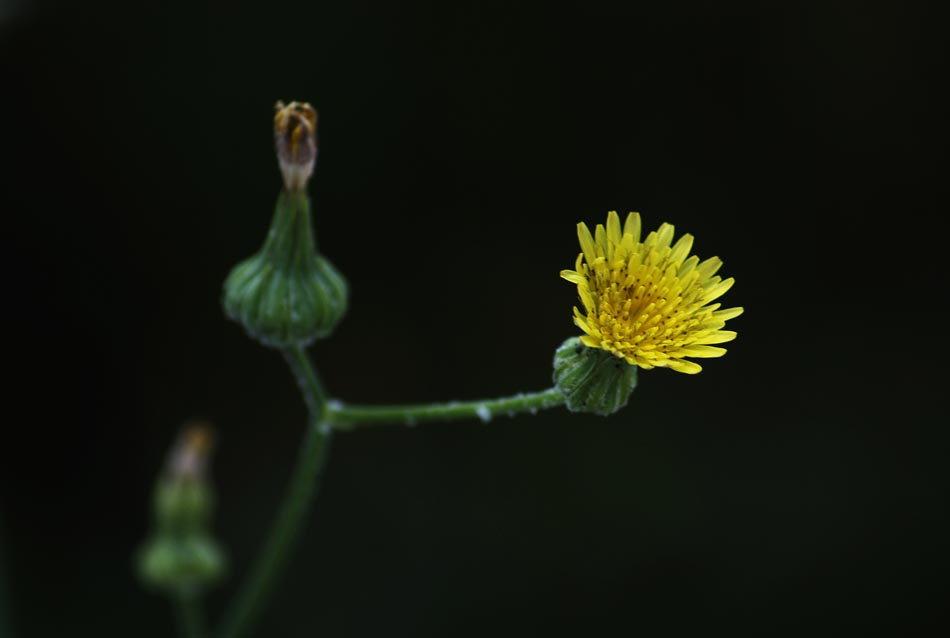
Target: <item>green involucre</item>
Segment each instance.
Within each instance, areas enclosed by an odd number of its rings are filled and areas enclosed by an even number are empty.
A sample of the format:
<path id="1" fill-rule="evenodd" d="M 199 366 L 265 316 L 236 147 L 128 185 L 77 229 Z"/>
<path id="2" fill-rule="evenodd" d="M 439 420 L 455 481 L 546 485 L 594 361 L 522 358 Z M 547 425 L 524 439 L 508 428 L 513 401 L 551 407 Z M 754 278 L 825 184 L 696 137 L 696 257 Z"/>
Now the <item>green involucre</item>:
<path id="1" fill-rule="evenodd" d="M 153 500 L 154 518 L 153 532 L 138 554 L 138 571 L 143 582 L 150 587 L 170 593 L 183 590 L 198 590 L 218 580 L 224 572 L 226 563 L 223 551 L 210 533 L 210 521 L 214 503 L 214 495 L 209 483 L 200 479 L 175 479 L 163 477 L 157 481 Z"/>
<path id="2" fill-rule="evenodd" d="M 304 192 L 282 191 L 278 199 L 268 238 L 257 254 L 234 267 L 225 282 L 223 304 L 228 317 L 244 326 L 252 337 L 269 346 L 284 348 L 309 344 L 316 339 L 328 336 L 345 313 L 348 293 L 345 279 L 328 260 L 317 252 L 311 224 L 309 200 Z"/>
<path id="3" fill-rule="evenodd" d="M 625 406 L 637 383 L 637 367 L 603 350 L 585 346 L 577 336 L 565 341 L 555 352 L 553 377 L 555 385 L 565 397 L 565 405 L 571 412 L 589 412 L 604 416 L 612 414 Z"/>

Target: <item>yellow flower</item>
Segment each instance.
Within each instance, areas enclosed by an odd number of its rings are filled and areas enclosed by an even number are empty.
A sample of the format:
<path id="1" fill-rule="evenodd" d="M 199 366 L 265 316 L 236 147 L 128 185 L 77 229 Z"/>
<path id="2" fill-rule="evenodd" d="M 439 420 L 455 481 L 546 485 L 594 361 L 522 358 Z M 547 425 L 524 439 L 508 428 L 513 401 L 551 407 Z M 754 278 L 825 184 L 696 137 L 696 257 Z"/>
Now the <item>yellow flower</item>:
<path id="1" fill-rule="evenodd" d="M 606 226 L 598 224 L 593 237 L 585 223 L 578 224 L 578 235 L 582 251 L 578 256 L 574 270 L 562 270 L 561 277 L 577 285 L 586 314 L 574 307 L 574 323 L 587 334 L 580 339 L 586 346 L 602 349 L 644 369 L 663 367 L 690 374 L 698 373 L 702 367 L 684 357 L 706 358 L 722 356 L 727 350 L 711 345 L 732 341 L 737 333 L 723 329 L 725 321 L 741 315 L 743 308 L 719 309 L 722 304 L 713 302 L 731 288 L 734 282 L 732 278 L 724 280 L 715 275 L 723 262 L 716 256 L 701 262 L 697 256 L 688 256 L 694 242 L 691 234 L 683 235 L 673 246 L 674 226 L 664 223 L 641 242 L 641 221 L 638 213 L 629 213 L 622 230 L 617 212 L 610 211 Z"/>

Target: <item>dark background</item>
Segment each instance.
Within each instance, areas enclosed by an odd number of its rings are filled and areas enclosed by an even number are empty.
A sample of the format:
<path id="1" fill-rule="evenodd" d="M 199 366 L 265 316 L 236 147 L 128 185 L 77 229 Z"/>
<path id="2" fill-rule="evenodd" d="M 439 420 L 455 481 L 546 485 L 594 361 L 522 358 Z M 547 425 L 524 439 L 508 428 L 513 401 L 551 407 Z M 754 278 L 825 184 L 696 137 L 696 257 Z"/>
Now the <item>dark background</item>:
<path id="1" fill-rule="evenodd" d="M 421 636 L 666 635 L 684 632 L 908 634 L 935 622 L 947 606 L 945 412 L 939 404 L 944 330 L 943 195 L 946 105 L 936 95 L 944 77 L 936 17 L 923 7 L 900 3 L 657 3 L 566 13 L 518 4 L 425 3 L 404 12 L 342 3 L 139 3 L 48 5 L 6 0 L 0 13 L 3 125 L 4 301 L 10 398 L 0 450 L 0 619 L 15 636 L 170 636 L 167 602 L 140 589 L 131 556 L 146 534 L 151 485 L 180 423 L 197 416 L 216 423 L 219 442 L 212 472 L 221 497 L 215 526 L 231 557 L 232 577 L 207 600 L 213 618 L 224 608 L 274 512 L 303 430 L 304 407 L 279 355 L 251 342 L 219 309 L 220 286 L 230 267 L 261 244 L 281 182 L 272 151 L 272 102 L 307 99 L 320 110 L 320 158 L 311 191 L 321 246 L 351 282 L 350 312 L 333 337 L 312 350 L 332 394 L 356 402 L 393 402 L 478 398 L 548 387 L 553 349 L 573 333 L 574 287 L 557 277 L 578 253 L 574 225 L 604 221 L 607 210 L 640 210 L 649 228 L 667 220 L 695 236 L 699 256 L 720 255 L 737 283 L 724 300 L 747 311 L 729 324 L 740 337 L 698 376 L 646 371 L 628 409 L 608 419 L 556 410 L 533 417 L 369 430 L 339 435 L 306 536 L 262 622 L 261 636 Z"/>

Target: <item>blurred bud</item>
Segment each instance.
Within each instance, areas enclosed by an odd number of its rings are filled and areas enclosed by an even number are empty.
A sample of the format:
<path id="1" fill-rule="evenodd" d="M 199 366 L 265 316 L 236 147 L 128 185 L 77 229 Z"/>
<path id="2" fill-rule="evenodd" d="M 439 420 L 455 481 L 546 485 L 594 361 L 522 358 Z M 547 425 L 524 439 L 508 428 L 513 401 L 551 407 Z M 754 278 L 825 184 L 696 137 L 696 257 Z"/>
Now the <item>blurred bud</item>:
<path id="1" fill-rule="evenodd" d="M 213 439 L 211 428 L 207 424 L 197 422 L 186 425 L 170 450 L 164 470 L 156 482 L 153 501 L 154 531 L 138 556 L 139 574 L 148 585 L 167 590 L 182 587 L 192 588 L 210 583 L 221 575 L 224 569 L 223 553 L 208 533 L 214 502 L 214 493 L 207 476 L 209 460 Z"/>
<path id="2" fill-rule="evenodd" d="M 223 576 L 226 566 L 223 554 L 215 541 L 206 535 L 195 535 L 179 539 L 170 536 L 156 535 L 142 549 L 139 557 L 138 568 L 140 577 L 145 584 L 151 587 L 170 592 L 183 589 L 194 590 L 212 584 Z"/>
<path id="3" fill-rule="evenodd" d="M 309 103 L 301 103 L 293 101 L 286 105 L 279 100 L 275 105 L 274 131 L 276 151 L 285 186 L 288 191 L 303 190 L 312 175 L 317 154 L 316 134 L 317 114 Z"/>
<path id="4" fill-rule="evenodd" d="M 139 576 L 146 585 L 161 589 L 173 589 L 182 582 L 178 548 L 179 544 L 172 539 L 164 536 L 157 536 L 150 539 L 140 551 L 138 559 L 138 568 Z"/>
<path id="5" fill-rule="evenodd" d="M 625 406 L 637 383 L 637 367 L 599 348 L 590 348 L 582 344 L 579 337 L 572 337 L 564 342 L 556 351 L 554 361 L 554 383 L 564 396 L 566 407 L 573 412 L 589 412 L 604 416 L 612 414 Z"/>
<path id="6" fill-rule="evenodd" d="M 346 282 L 330 261 L 317 252 L 311 224 L 310 203 L 305 193 L 283 191 L 279 196 L 268 237 L 260 251 L 232 269 L 224 285 L 223 307 L 228 317 L 244 326 L 249 335 L 266 345 L 279 348 L 306 344 L 329 335 L 346 311 L 348 291 Z"/>
<path id="7" fill-rule="evenodd" d="M 200 422 L 187 423 L 169 452 L 163 474 L 156 483 L 154 499 L 154 514 L 158 529 L 171 533 L 186 533 L 204 528 L 211 517 L 213 505 L 213 493 L 207 478 L 207 469 L 213 438 L 211 426 Z"/>
<path id="8" fill-rule="evenodd" d="M 208 484 L 204 481 L 186 480 L 159 480 L 156 485 L 153 505 L 156 524 L 160 530 L 172 533 L 186 533 L 190 531 L 203 529 L 209 521 L 213 510 L 213 494 Z"/>
<path id="9" fill-rule="evenodd" d="M 176 443 L 169 452 L 166 469 L 167 474 L 171 477 L 186 480 L 202 480 L 206 478 L 207 467 L 211 449 L 213 444 L 213 431 L 209 424 L 201 422 L 189 422 L 183 428 Z"/>

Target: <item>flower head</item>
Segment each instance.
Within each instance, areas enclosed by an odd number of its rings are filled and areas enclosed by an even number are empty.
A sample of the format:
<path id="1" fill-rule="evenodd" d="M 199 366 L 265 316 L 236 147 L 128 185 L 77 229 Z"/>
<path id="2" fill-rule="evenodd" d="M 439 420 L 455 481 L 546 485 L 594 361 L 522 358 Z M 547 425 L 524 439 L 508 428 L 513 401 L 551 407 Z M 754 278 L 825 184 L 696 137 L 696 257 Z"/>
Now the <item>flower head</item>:
<path id="1" fill-rule="evenodd" d="M 578 256 L 574 270 L 562 270 L 561 277 L 577 285 L 585 313 L 574 307 L 575 324 L 583 330 L 582 343 L 589 347 L 602 349 L 641 368 L 668 367 L 676 371 L 693 374 L 702 370 L 701 366 L 685 357 L 705 358 L 722 356 L 727 350 L 712 345 L 734 340 L 736 332 L 723 330 L 726 321 L 742 314 L 743 308 L 720 309 L 721 303 L 712 303 L 733 286 L 733 278 L 723 280 L 715 274 L 723 262 L 716 256 L 700 262 L 698 257 L 689 255 L 694 240 L 690 234 L 683 235 L 673 246 L 674 227 L 666 222 L 641 241 L 641 221 L 638 213 L 629 213 L 622 229 L 616 212 L 610 211 L 606 226 L 598 224 L 593 237 L 585 223 L 578 224 L 578 235 L 582 251 Z"/>

